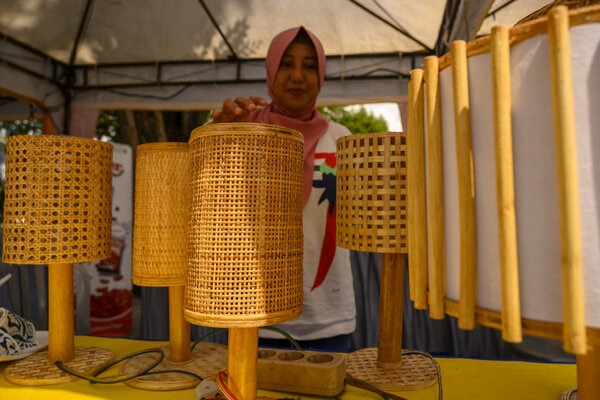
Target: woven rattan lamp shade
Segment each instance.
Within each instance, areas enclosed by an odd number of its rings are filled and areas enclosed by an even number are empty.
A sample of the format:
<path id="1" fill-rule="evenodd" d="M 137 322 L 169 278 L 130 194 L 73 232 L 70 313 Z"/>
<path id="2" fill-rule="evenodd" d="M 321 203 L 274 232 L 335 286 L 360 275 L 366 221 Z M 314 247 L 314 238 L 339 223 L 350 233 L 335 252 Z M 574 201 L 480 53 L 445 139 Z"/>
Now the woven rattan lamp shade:
<path id="1" fill-rule="evenodd" d="M 187 255 L 187 247 L 191 198 L 189 148 L 188 143 L 161 142 L 144 144 L 137 147 L 136 166 L 133 259 L 133 283 L 142 286 L 165 286 L 184 285 L 186 277 Z"/>
<path id="2" fill-rule="evenodd" d="M 72 263 L 104 259 L 110 254 L 110 244 L 112 220 L 111 200 L 112 196 L 112 146 L 104 142 L 82 138 L 52 135 L 17 135 L 8 138 L 6 144 L 6 177 L 4 210 L 3 261 L 7 263 L 26 264 Z"/>
<path id="3" fill-rule="evenodd" d="M 336 163 L 337 171 L 337 244 L 342 247 L 358 251 L 388 253 L 407 253 L 407 225 L 406 156 L 405 134 L 396 132 L 357 134 L 337 139 Z"/>
<path id="4" fill-rule="evenodd" d="M 297 131 L 275 126 L 255 123 L 209 124 L 196 129 L 191 134 L 190 145 L 192 172 L 192 204 L 189 242 L 190 250 L 185 297 L 185 318 L 192 323 L 216 327 L 255 327 L 278 323 L 293 319 L 300 315 L 302 308 L 303 256 L 302 203 L 303 173 L 303 139 Z"/>

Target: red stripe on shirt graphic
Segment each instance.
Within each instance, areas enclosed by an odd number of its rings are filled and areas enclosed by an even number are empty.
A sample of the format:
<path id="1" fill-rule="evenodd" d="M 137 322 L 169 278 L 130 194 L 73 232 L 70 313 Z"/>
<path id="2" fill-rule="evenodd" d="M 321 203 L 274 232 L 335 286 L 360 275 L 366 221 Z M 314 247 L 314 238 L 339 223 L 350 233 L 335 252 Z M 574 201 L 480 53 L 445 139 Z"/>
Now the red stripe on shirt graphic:
<path id="1" fill-rule="evenodd" d="M 315 170 L 320 171 L 322 176 L 321 180 L 313 180 L 313 187 L 319 189 L 324 189 L 319 199 L 318 204 L 328 201 L 329 203 L 327 208 L 326 217 L 325 233 L 322 245 L 317 272 L 312 286 L 311 291 L 319 287 L 324 281 L 330 269 L 336 250 L 336 161 L 336 157 L 335 153 L 315 153 Z"/>

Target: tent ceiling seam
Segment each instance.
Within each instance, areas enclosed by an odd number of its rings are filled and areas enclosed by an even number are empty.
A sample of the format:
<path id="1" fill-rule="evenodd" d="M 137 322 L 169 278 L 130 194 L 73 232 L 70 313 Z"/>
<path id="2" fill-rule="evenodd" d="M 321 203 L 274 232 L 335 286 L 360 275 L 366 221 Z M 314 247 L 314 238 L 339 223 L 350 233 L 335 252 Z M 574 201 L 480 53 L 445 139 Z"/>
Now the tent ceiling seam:
<path id="1" fill-rule="evenodd" d="M 224 42 L 231 53 L 233 59 L 237 60 L 238 57 L 231 44 L 228 40 L 226 36 L 221 29 L 214 16 L 206 4 L 204 0 L 198 0 L 212 24 L 218 32 Z"/>
<path id="2" fill-rule="evenodd" d="M 85 7 L 77 32 L 70 55 L 69 60 L 69 67 L 74 65 L 78 50 L 87 29 L 91 15 L 93 11 L 94 0 L 87 0 Z"/>
<path id="3" fill-rule="evenodd" d="M 382 22 L 386 24 L 398 32 L 421 46 L 429 52 L 433 52 L 433 49 L 416 38 L 400 26 L 395 25 L 378 14 L 362 4 L 356 0 L 347 0 L 351 3 L 369 14 Z"/>

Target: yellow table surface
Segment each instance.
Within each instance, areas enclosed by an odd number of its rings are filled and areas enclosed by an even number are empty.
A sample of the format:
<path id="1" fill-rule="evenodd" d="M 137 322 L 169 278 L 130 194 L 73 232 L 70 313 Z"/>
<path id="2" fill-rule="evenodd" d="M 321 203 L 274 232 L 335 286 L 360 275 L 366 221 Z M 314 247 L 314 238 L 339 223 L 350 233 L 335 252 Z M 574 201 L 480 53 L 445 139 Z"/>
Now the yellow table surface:
<path id="1" fill-rule="evenodd" d="M 493 400 L 498 399 L 559 400 L 562 392 L 577 385 L 577 366 L 571 363 L 549 363 L 514 361 L 499 361 L 457 358 L 436 358 L 440 366 L 443 386 L 443 399 L 448 400 L 480 399 Z M 3 371 L 9 362 L 2 362 L 0 366 L 0 399 L 38 400 L 43 399 L 69 400 L 74 399 L 98 399 L 195 400 L 195 393 L 193 389 L 174 391 L 150 391 L 135 389 L 123 383 L 113 384 L 91 384 L 84 380 L 49 386 L 20 386 L 9 383 L 4 379 Z M 75 336 L 75 346 L 90 346 L 111 349 L 117 358 L 140 350 L 165 346 L 169 342 L 160 342 L 81 336 Z M 411 400 L 432 400 L 438 398 L 438 387 L 435 385 L 426 389 L 393 393 Z M 379 395 L 348 385 L 345 391 L 338 398 L 345 400 L 354 399 L 382 399 Z M 318 399 L 318 397 L 261 391 L 258 396 L 266 396 L 274 398 L 287 398 Z"/>

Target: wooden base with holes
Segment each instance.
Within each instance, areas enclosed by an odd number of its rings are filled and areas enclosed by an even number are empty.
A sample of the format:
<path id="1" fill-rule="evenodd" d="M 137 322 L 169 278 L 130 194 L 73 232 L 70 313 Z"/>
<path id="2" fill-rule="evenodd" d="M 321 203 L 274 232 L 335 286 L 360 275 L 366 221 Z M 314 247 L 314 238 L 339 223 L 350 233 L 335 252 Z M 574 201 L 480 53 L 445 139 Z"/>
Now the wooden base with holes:
<path id="1" fill-rule="evenodd" d="M 127 381 L 127 385 L 140 389 L 158 391 L 190 389 L 196 387 L 200 381 L 186 372 L 192 373 L 204 379 L 214 377 L 220 371 L 227 370 L 227 346 L 208 342 L 199 342 L 192 351 L 192 356 L 189 361 L 178 363 L 170 361 L 170 346 L 160 348 L 164 353 L 164 359 L 151 372 L 158 372 L 168 370 L 179 370 L 184 372 L 169 372 L 146 375 Z M 157 360 L 158 354 L 154 353 L 133 358 L 126 362 L 119 371 L 125 375 L 130 375 L 142 370 Z"/>
<path id="2" fill-rule="evenodd" d="M 10 365 L 5 369 L 4 374 L 5 380 L 16 385 L 33 386 L 50 385 L 70 382 L 79 379 L 61 370 L 55 365 L 49 361 L 48 351 L 42 351 L 15 362 Z M 74 347 L 74 357 L 72 361 L 64 363 L 68 368 L 87 375 L 92 373 L 113 360 L 114 355 L 111 351 L 104 349 L 92 347 Z"/>
<path id="3" fill-rule="evenodd" d="M 349 354 L 346 359 L 346 374 L 352 378 L 368 383 L 383 391 L 410 390 L 419 390 L 434 385 L 438 380 L 438 373 L 435 361 L 430 357 L 420 354 L 404 354 L 401 363 L 394 365 L 382 366 L 378 361 L 378 348 L 365 348 Z"/>
<path id="4" fill-rule="evenodd" d="M 345 357 L 339 353 L 329 353 L 314 351 L 289 350 L 260 348 L 258 354 L 258 387 L 262 389 L 321 396 L 334 397 L 340 394 L 344 389 L 345 365 Z"/>

